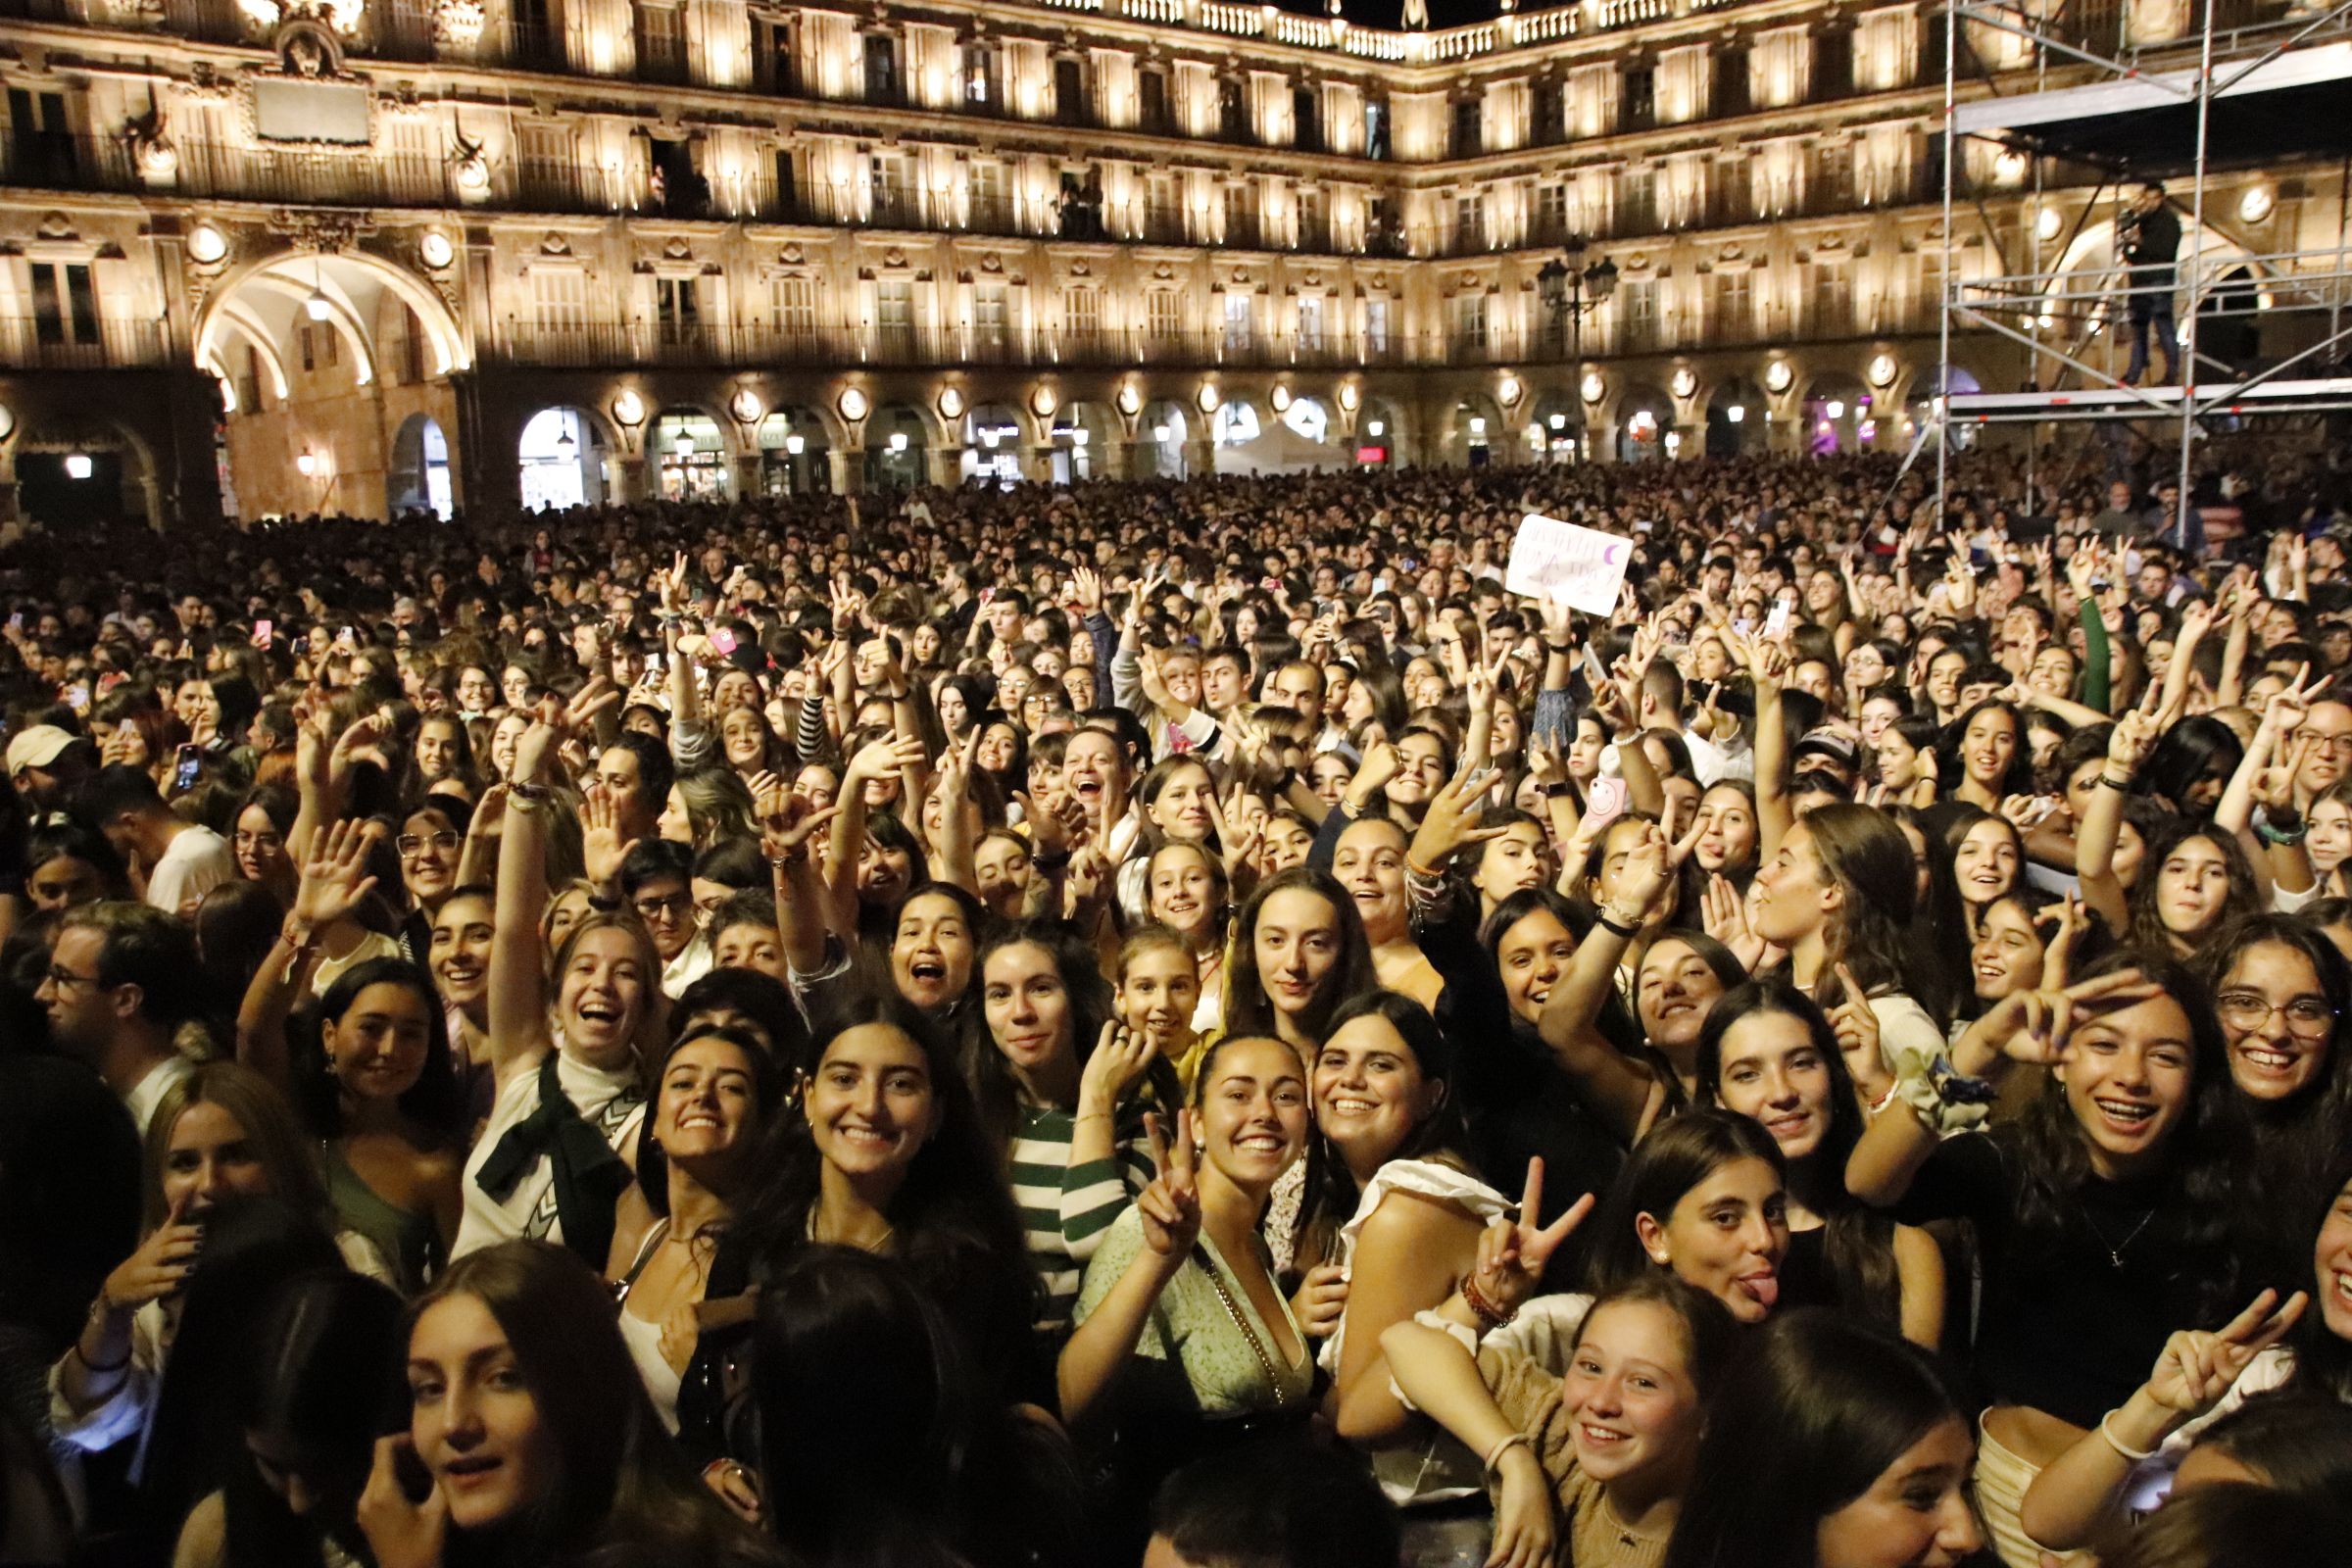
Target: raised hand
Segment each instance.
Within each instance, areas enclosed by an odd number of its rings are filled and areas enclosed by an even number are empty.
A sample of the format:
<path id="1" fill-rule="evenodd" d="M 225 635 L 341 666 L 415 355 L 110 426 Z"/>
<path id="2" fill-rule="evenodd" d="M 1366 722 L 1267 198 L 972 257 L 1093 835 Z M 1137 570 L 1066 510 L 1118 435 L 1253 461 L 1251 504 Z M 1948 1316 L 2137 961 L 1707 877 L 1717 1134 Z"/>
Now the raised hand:
<path id="1" fill-rule="evenodd" d="M 1835 970 L 1843 993 L 1842 1002 L 1828 1014 L 1841 1054 L 1845 1059 L 1856 1088 L 1866 1106 L 1883 1098 L 1894 1079 L 1885 1061 L 1878 1020 L 1865 992 L 1846 965 L 1839 962 Z"/>
<path id="2" fill-rule="evenodd" d="M 617 882 L 625 856 L 635 841 L 622 838 L 617 825 L 618 811 L 609 795 L 601 788 L 591 792 L 582 805 L 580 817 L 583 833 L 583 871 L 588 880 L 601 888 L 610 888 Z"/>
<path id="3" fill-rule="evenodd" d="M 2017 1025 L 2001 1043 L 2001 1053 L 2011 1060 L 2028 1064 L 2054 1065 L 2066 1059 L 2077 1015 L 2094 1013 L 2134 1005 L 2162 993 L 2135 968 L 2128 968 L 2081 982 L 2054 993 L 2018 993 L 1999 1005 L 2016 1009 Z"/>
<path id="4" fill-rule="evenodd" d="M 842 808 L 837 804 L 812 809 L 808 802 L 778 782 L 755 797 L 761 829 L 761 851 L 771 864 L 791 860 L 803 853 L 810 838 L 833 819 Z"/>
<path id="5" fill-rule="evenodd" d="M 112 1312 L 128 1313 L 145 1304 L 177 1294 L 194 1270 L 204 1235 L 201 1227 L 185 1221 L 188 1198 L 184 1193 L 173 1200 L 163 1223 L 147 1236 L 129 1257 L 110 1272 L 101 1286 L 100 1300 Z"/>
<path id="6" fill-rule="evenodd" d="M 450 1523 L 448 1497 L 439 1485 L 430 1482 L 422 1501 L 412 1500 L 402 1471 L 422 1471 L 408 1432 L 398 1432 L 377 1440 L 371 1469 L 357 1507 L 357 1520 L 378 1568 L 440 1568 Z"/>
<path id="7" fill-rule="evenodd" d="M 2151 1399 L 2185 1423 L 2212 1410 L 2256 1356 L 2280 1341 L 2301 1317 L 2310 1300 L 2306 1293 L 2297 1292 L 2280 1304 L 2276 1290 L 2265 1289 L 2233 1319 L 2218 1331 L 2180 1331 L 2170 1336 L 2143 1390 Z"/>
<path id="8" fill-rule="evenodd" d="M 1509 1313 L 1532 1295 L 1550 1257 L 1591 1212 L 1595 1200 L 1590 1193 L 1582 1197 L 1548 1226 L 1539 1225 L 1544 1163 L 1538 1157 L 1530 1159 L 1522 1199 L 1515 1212 L 1496 1218 L 1481 1235 L 1474 1274 L 1482 1297 L 1501 1310 Z"/>
<path id="9" fill-rule="evenodd" d="M 350 915 L 377 885 L 377 877 L 366 873 L 369 854 L 381 835 L 381 828 L 371 820 L 346 819 L 332 823 L 301 869 L 291 914 L 296 923 L 315 933 Z"/>
<path id="10" fill-rule="evenodd" d="M 1490 768 L 1459 771 L 1433 795 L 1408 848 L 1407 862 L 1432 870 L 1439 869 L 1469 845 L 1492 840 L 1508 830 L 1504 827 L 1481 828 L 1468 825 L 1472 818 L 1483 813 L 1481 799 L 1496 775 Z"/>
<path id="11" fill-rule="evenodd" d="M 1188 1108 L 1177 1112 L 1173 1147 L 1154 1112 L 1145 1117 L 1155 1175 L 1136 1200 L 1148 1248 L 1173 1264 L 1188 1256 L 1198 1238 L 1200 1225 L 1200 1207 L 1197 1185 L 1192 1113 Z"/>
<path id="12" fill-rule="evenodd" d="M 1079 1115 L 1111 1114 L 1129 1089 L 1149 1068 L 1157 1052 L 1149 1037 L 1114 1021 L 1104 1024 L 1095 1050 L 1090 1054 L 1082 1070 L 1078 1102 Z"/>

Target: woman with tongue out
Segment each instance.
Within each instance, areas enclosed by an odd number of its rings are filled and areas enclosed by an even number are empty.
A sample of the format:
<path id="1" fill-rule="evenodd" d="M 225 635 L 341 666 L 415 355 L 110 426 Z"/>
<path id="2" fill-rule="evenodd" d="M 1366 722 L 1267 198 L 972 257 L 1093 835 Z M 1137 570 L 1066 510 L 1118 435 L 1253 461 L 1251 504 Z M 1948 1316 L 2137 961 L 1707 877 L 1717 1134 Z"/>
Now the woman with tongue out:
<path id="1" fill-rule="evenodd" d="M 1844 1190 L 1845 1161 L 1864 1131 L 1863 1113 L 1833 1024 L 1812 1001 L 1782 980 L 1750 981 L 1726 994 L 1709 1011 L 1697 1043 L 1699 1099 L 1752 1119 L 1771 1135 L 1788 1162 L 1790 1245 L 1781 1272 L 1783 1304 L 1838 1306 L 1846 1316 L 1898 1332 L 1932 1352 L 1941 1337 L 1945 1280 L 1941 1252 L 1925 1231 L 1898 1225 L 1859 1203 Z M 1848 1019 L 1859 1016 L 1855 1004 L 1846 1004 Z"/>
<path id="2" fill-rule="evenodd" d="M 1879 1110 L 1846 1166 L 1849 1191 L 1911 1224 L 1965 1216 L 1978 1231 L 1983 1285 L 1976 1366 L 1993 1400 L 1984 1417 L 1975 1487 L 1989 1535 L 2010 1568 L 2037 1568 L 2039 1550 L 2020 1523 L 2020 1502 L 2038 1471 L 2084 1437 L 2136 1389 L 2175 1328 L 2218 1326 L 2241 1302 L 2229 1228 L 2232 1209 L 2227 1048 L 2203 986 L 2169 958 L 2128 949 L 2091 963 L 2085 978 L 2062 991 L 2022 990 L 1997 1004 L 1954 1043 L 1947 1078 L 1928 1094 L 1982 1098 L 2014 1061 L 2048 1064 L 2059 1088 L 1992 1131 L 1938 1139 L 1933 1099 L 1903 1093 Z"/>

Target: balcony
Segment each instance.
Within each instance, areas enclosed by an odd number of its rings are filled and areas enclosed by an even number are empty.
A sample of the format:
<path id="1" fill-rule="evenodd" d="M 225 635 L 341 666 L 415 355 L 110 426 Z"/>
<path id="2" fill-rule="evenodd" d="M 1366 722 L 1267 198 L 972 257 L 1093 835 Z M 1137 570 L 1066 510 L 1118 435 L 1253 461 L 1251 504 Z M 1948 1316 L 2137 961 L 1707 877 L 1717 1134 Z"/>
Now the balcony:
<path id="1" fill-rule="evenodd" d="M 78 324 L 74 330 L 77 340 L 68 342 L 69 325 L 59 318 L 0 317 L 0 368 L 11 369 L 97 369 L 150 368 L 167 364 L 168 345 L 162 320 L 108 318 Z"/>

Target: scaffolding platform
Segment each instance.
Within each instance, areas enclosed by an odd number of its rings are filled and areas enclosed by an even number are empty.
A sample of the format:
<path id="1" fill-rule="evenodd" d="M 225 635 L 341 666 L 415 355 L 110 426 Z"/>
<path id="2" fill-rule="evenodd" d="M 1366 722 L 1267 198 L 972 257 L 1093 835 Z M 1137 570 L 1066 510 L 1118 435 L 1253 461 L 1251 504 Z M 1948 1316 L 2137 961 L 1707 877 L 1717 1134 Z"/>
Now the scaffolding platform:
<path id="1" fill-rule="evenodd" d="M 1955 421 L 1990 422 L 2021 419 L 2037 421 L 2066 416 L 2135 417 L 2178 417 L 2192 397 L 2195 414 L 2245 415 L 2352 407 L 2352 375 L 2309 378 L 2204 382 L 2191 389 L 2175 386 L 2129 388 L 2090 387 L 2054 391 L 1952 394 L 1946 401 L 1947 416 Z"/>

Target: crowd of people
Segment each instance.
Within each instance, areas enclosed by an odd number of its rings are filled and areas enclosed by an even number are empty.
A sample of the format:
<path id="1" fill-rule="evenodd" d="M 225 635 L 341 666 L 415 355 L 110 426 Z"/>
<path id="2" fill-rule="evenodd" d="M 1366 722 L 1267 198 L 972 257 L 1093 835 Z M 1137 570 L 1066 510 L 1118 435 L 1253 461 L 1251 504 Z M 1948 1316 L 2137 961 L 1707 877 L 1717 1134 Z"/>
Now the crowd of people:
<path id="1" fill-rule="evenodd" d="M 0 560 L 10 612 L 0 667 L 0 1562 L 28 1564 L 1310 1568 L 2044 1568 L 2340 1563 L 2352 1503 L 2352 469 L 2270 451 L 2179 493 L 2010 454 L 1955 455 L 1948 483 L 1876 457 L 1391 472 L 630 507 L 385 527 L 322 517 L 223 534 L 22 533 Z M 1529 512 L 1625 536 L 1635 563 L 1613 613 L 1512 591 L 1511 541 Z"/>

